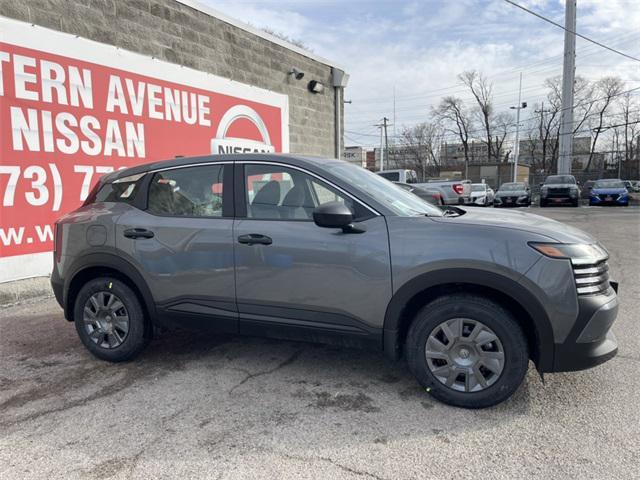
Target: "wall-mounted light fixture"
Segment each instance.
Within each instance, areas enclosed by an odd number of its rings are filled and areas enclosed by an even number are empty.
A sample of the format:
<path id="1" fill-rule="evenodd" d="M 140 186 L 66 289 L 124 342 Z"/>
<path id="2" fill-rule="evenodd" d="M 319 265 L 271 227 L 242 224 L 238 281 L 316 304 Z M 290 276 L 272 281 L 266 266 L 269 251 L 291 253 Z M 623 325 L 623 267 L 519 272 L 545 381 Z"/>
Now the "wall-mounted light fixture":
<path id="1" fill-rule="evenodd" d="M 320 82 L 316 80 L 313 80 L 308 83 L 308 88 L 310 92 L 315 94 L 322 93 L 324 90 L 324 85 Z"/>
<path id="2" fill-rule="evenodd" d="M 300 80 L 304 77 L 305 73 L 294 67 L 291 71 L 288 72 L 289 75 L 293 76 L 296 80 Z"/>

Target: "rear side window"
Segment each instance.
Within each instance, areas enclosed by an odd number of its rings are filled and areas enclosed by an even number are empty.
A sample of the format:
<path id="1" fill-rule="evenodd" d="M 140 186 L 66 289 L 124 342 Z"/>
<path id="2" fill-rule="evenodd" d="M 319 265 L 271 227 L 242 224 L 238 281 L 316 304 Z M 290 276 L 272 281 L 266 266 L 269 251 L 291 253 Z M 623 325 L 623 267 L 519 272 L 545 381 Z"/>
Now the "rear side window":
<path id="1" fill-rule="evenodd" d="M 379 172 L 378 175 L 391 181 L 398 181 L 400 180 L 400 176 L 399 172 Z M 406 182 L 409 183 L 413 183 L 411 182 Z"/>
<path id="2" fill-rule="evenodd" d="M 188 167 L 163 171 L 154 174 L 149 185 L 148 212 L 158 215 L 194 217 L 222 217 L 223 211 L 223 183 L 224 165 L 202 165 L 204 166 Z"/>
<path id="3" fill-rule="evenodd" d="M 139 189 L 142 178 L 145 174 L 139 174 L 128 177 L 124 177 L 113 182 L 103 185 L 93 198 L 89 198 L 86 203 L 101 202 L 115 202 L 132 203 Z"/>

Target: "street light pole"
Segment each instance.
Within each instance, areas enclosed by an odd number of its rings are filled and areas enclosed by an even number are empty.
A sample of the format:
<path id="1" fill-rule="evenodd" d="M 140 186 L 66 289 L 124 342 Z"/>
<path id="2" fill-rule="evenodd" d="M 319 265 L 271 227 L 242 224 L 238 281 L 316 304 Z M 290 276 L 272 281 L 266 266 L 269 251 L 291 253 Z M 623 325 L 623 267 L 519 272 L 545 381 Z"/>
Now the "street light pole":
<path id="1" fill-rule="evenodd" d="M 514 153 L 514 161 L 513 178 L 513 182 L 517 182 L 517 173 L 519 154 L 519 139 L 520 117 L 520 110 L 527 107 L 527 103 L 521 101 L 522 85 L 522 71 L 519 77 L 519 88 L 518 105 L 509 108 L 517 110 L 516 119 L 516 131 Z"/>

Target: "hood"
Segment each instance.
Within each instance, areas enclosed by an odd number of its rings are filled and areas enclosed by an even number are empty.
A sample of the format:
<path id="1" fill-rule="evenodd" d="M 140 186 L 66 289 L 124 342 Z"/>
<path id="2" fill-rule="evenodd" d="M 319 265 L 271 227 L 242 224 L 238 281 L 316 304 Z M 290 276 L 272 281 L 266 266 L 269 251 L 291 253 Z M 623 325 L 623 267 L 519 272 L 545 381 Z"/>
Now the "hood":
<path id="1" fill-rule="evenodd" d="M 509 197 L 512 196 L 524 196 L 529 194 L 524 190 L 517 190 L 515 191 L 497 191 L 496 196 L 504 197 L 503 196 Z"/>
<path id="2" fill-rule="evenodd" d="M 616 194 L 625 194 L 629 191 L 625 188 L 614 187 L 616 188 L 592 188 L 591 191 L 592 194 L 603 194 L 607 195 Z"/>
<path id="3" fill-rule="evenodd" d="M 571 183 L 554 183 L 552 184 L 545 184 L 544 183 L 543 188 L 555 189 L 553 188 L 578 188 L 577 184 Z"/>
<path id="4" fill-rule="evenodd" d="M 487 226 L 525 231 L 549 237 L 553 241 L 564 243 L 597 243 L 593 237 L 584 231 L 552 219 L 533 214 L 520 211 L 506 211 L 498 209 L 484 209 L 480 210 L 470 208 L 465 210 L 466 214 L 456 217 L 435 217 L 434 221 L 471 225 Z"/>

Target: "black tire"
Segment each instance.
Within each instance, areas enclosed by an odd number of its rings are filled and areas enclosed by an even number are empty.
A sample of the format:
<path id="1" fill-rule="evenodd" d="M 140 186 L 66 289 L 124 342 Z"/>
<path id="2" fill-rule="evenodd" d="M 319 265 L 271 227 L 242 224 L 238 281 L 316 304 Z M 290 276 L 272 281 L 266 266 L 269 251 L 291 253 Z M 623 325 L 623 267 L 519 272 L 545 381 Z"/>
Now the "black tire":
<path id="1" fill-rule="evenodd" d="M 545 201 L 541 200 L 539 202 L 539 207 L 542 208 L 547 207 L 547 205 Z"/>
<path id="2" fill-rule="evenodd" d="M 140 302 L 136 294 L 122 281 L 112 277 L 100 277 L 87 282 L 81 289 L 76 298 L 74 306 L 74 317 L 76 329 L 83 344 L 93 355 L 100 359 L 112 362 L 123 362 L 131 359 L 141 352 L 148 343 L 149 335 L 145 335 L 145 316 Z M 93 295 L 100 292 L 113 293 L 124 304 L 129 321 L 128 331 L 121 344 L 112 348 L 106 348 L 97 344 L 91 339 L 84 322 L 84 312 L 86 304 Z"/>
<path id="3" fill-rule="evenodd" d="M 579 207 L 579 200 L 576 200 L 572 202 L 572 207 Z"/>
<path id="4" fill-rule="evenodd" d="M 424 306 L 416 315 L 408 331 L 405 348 L 409 367 L 419 383 L 437 399 L 449 405 L 473 409 L 489 407 L 500 403 L 508 398 L 519 388 L 527 371 L 529 358 L 526 337 L 511 313 L 498 304 L 484 297 L 471 294 L 452 294 L 437 299 Z M 430 334 L 444 322 L 457 318 L 463 318 L 481 322 L 493 331 L 501 343 L 504 350 L 504 367 L 496 382 L 478 392 L 461 392 L 448 387 L 435 377 L 429 368 L 425 354 L 425 347 Z"/>

